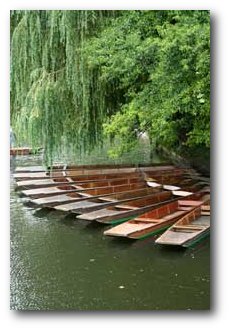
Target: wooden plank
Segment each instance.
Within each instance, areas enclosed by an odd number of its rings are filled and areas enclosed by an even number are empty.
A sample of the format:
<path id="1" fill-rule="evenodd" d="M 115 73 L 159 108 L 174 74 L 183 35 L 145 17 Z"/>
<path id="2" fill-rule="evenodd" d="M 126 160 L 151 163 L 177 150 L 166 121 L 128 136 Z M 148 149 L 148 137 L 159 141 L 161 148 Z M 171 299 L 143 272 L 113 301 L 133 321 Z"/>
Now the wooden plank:
<path id="1" fill-rule="evenodd" d="M 190 206 L 186 207 L 180 207 L 179 205 L 178 210 L 185 211 L 190 211 L 192 208 Z"/>
<path id="2" fill-rule="evenodd" d="M 103 218 L 107 217 L 113 217 L 118 215 L 122 217 L 122 212 L 124 215 L 125 211 L 119 211 L 112 209 L 101 209 L 103 210 L 99 210 L 83 214 L 76 217 L 78 219 L 83 219 L 87 221 L 92 221 Z"/>
<path id="3" fill-rule="evenodd" d="M 32 202 L 36 205 L 41 207 L 42 206 L 46 207 L 46 206 L 55 204 L 68 203 L 69 201 L 73 202 L 73 200 L 80 199 L 81 197 L 70 198 L 68 195 L 56 195 L 58 196 L 53 196 L 42 198 L 34 199 Z M 92 196 L 90 195 L 88 194 L 88 196 Z"/>
<path id="4" fill-rule="evenodd" d="M 202 211 L 210 211 L 210 205 L 202 205 L 201 208 Z"/>
<path id="5" fill-rule="evenodd" d="M 179 200 L 178 202 L 180 206 L 198 206 L 202 205 L 202 201 L 192 200 L 188 199 L 190 200 Z"/>
<path id="6" fill-rule="evenodd" d="M 76 201 L 78 202 L 56 206 L 54 208 L 59 211 L 68 212 L 74 211 L 77 212 L 77 210 L 85 208 L 94 207 L 98 207 L 100 203 L 88 201 Z"/>
<path id="7" fill-rule="evenodd" d="M 204 215 L 209 216 L 210 215 L 210 211 L 201 211 L 201 215 Z"/>

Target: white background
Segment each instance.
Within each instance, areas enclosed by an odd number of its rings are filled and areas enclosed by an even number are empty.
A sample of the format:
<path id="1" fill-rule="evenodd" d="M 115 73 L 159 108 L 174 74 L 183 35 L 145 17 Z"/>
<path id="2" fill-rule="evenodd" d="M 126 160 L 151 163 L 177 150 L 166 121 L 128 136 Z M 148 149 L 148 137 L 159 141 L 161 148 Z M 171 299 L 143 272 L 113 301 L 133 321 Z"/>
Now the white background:
<path id="1" fill-rule="evenodd" d="M 229 176 L 230 169 L 229 160 L 230 141 L 229 134 L 230 130 L 229 113 L 230 84 L 229 80 L 230 74 L 229 66 L 230 60 L 230 20 L 229 1 L 225 0 L 167 0 L 154 1 L 148 0 L 109 0 L 105 1 L 99 0 L 78 0 L 73 1 L 67 0 L 42 0 L 38 1 L 2 0 L 0 6 L 0 38 L 0 63 L 1 67 L 0 74 L 1 107 L 0 130 L 0 229 L 1 238 L 0 243 L 1 265 L 0 290 L 0 320 L 2 329 L 62 329 L 84 328 L 88 325 L 94 329 L 115 329 L 119 327 L 137 329 L 141 328 L 182 329 L 191 330 L 198 329 L 224 329 L 229 328 L 230 305 L 229 300 L 230 294 L 229 285 L 230 281 L 229 264 L 229 246 L 230 240 L 229 233 L 230 214 L 228 210 L 230 181 Z M 9 224 L 10 220 L 9 199 L 9 100 L 9 13 L 10 9 L 153 9 L 211 9 L 212 25 L 212 121 L 212 150 L 211 154 L 212 194 L 212 221 L 213 227 L 212 236 L 212 308 L 210 312 L 205 311 L 195 312 L 135 312 L 130 313 L 88 312 L 22 312 L 10 311 L 9 299 L 10 295 L 10 267 Z"/>

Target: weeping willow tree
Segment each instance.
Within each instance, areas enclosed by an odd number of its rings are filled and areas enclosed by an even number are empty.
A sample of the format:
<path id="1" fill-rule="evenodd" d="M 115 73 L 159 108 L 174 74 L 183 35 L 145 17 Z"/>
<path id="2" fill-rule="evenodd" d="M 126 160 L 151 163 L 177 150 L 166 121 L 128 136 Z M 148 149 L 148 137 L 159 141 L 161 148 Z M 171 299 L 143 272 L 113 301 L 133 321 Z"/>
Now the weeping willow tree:
<path id="1" fill-rule="evenodd" d="M 96 144 L 100 143 L 103 118 L 106 112 L 105 99 L 105 89 L 102 82 L 99 78 L 101 69 L 91 68 L 87 60 L 87 56 L 83 51 L 85 42 L 98 33 L 102 28 L 108 24 L 111 18 L 119 14 L 113 11 L 42 11 L 11 11 L 11 122 L 19 141 L 27 141 L 33 146 L 43 145 L 48 162 L 51 162 L 54 154 L 61 150 L 65 144 L 71 146 L 76 150 L 82 152 L 89 150 Z"/>
<path id="2" fill-rule="evenodd" d="M 161 10 L 113 11 L 71 11 L 11 11 L 11 123 L 20 141 L 28 141 L 32 146 L 43 145 L 48 162 L 52 162 L 53 156 L 61 152 L 65 146 L 77 155 L 90 151 L 95 145 L 99 146 L 104 140 L 116 142 L 110 152 L 110 157 L 119 157 L 135 149 L 138 134 L 146 131 L 151 141 L 181 153 L 188 150 L 193 154 L 194 150 L 200 148 L 201 152 L 210 148 L 210 13 L 206 11 Z"/>

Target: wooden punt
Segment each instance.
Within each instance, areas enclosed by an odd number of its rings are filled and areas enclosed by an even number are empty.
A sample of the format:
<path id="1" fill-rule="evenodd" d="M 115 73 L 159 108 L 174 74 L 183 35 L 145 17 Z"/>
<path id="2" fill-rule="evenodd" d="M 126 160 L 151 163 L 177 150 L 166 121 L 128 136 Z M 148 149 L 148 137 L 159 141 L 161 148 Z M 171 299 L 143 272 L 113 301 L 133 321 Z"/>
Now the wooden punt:
<path id="1" fill-rule="evenodd" d="M 164 230 L 170 226 L 183 216 L 196 208 L 204 203 L 202 200 L 198 200 L 202 194 L 196 195 L 195 194 L 188 199 L 180 200 L 172 202 L 160 207 L 143 214 L 137 218 L 127 221 L 104 232 L 104 235 L 111 236 L 116 236 L 125 237 L 133 239 L 141 239 L 147 237 L 145 236 L 154 235 L 159 232 Z"/>
<path id="2" fill-rule="evenodd" d="M 116 205 L 130 202 L 143 199 L 145 200 L 159 192 L 159 188 L 143 188 L 139 189 L 130 191 L 126 191 L 107 196 L 100 197 L 96 196 L 89 201 L 78 201 L 71 203 L 56 206 L 54 209 L 64 212 L 80 214 L 90 212 L 107 207 Z"/>
<path id="3" fill-rule="evenodd" d="M 179 246 L 188 247 L 193 245 L 205 237 L 210 233 L 210 201 L 208 201 L 203 205 L 199 206 L 187 214 L 179 220 L 173 225 L 155 241 L 157 244 Z"/>
<path id="4" fill-rule="evenodd" d="M 106 208 L 91 212 L 82 214 L 77 216 L 76 218 L 85 220 L 90 221 L 96 221 L 102 223 L 109 224 L 113 224 L 126 221 L 131 218 L 138 215 L 149 211 L 153 209 L 178 199 L 173 198 L 172 192 L 164 191 L 165 192 L 160 192 L 152 194 L 151 196 L 147 196 L 130 201 L 124 202 L 120 204 L 116 205 L 112 205 Z"/>
<path id="5" fill-rule="evenodd" d="M 32 180 L 52 178 L 57 178 L 65 176 L 72 177 L 72 176 L 89 175 L 94 175 L 96 176 L 108 174 L 116 174 L 125 173 L 138 172 L 142 173 L 147 172 L 155 172 L 155 174 L 164 172 L 169 174 L 175 171 L 180 173 L 186 170 L 178 169 L 173 166 L 148 166 L 150 167 L 135 168 L 137 167 L 123 168 L 112 168 L 90 169 L 84 169 L 66 170 L 39 172 L 29 173 L 31 172 L 19 173 L 14 173 L 13 178 L 18 181 L 21 180 Z"/>
<path id="6" fill-rule="evenodd" d="M 80 199 L 83 200 L 83 198 L 86 200 L 95 198 L 95 196 L 100 197 L 114 196 L 116 194 L 120 192 L 131 192 L 135 190 L 145 188 L 146 184 L 143 182 L 139 182 L 137 183 L 127 184 L 123 185 L 119 185 L 103 187 L 98 187 L 87 190 L 88 192 L 83 191 L 79 193 L 76 189 L 75 192 L 66 193 L 66 191 L 61 193 L 57 195 L 46 197 L 34 199 L 30 200 L 30 205 L 41 208 L 48 207 L 52 207 L 63 204 L 71 203 Z"/>
<path id="7" fill-rule="evenodd" d="M 58 170 L 63 171 L 68 170 L 87 169 L 93 169 L 112 168 L 134 168 L 133 164 L 121 164 L 115 165 L 117 164 L 93 165 L 78 165 L 60 164 L 54 164 L 53 166 L 49 166 L 46 168 L 43 166 L 33 166 L 17 167 L 14 172 L 17 173 L 32 173 L 41 172 L 45 173 L 54 171 Z"/>
<path id="8" fill-rule="evenodd" d="M 35 152 L 32 148 L 24 147 L 20 147 L 16 148 L 10 148 L 10 155 L 14 156 L 21 155 L 27 155 L 35 153 Z"/>
<path id="9" fill-rule="evenodd" d="M 136 167 L 132 164 L 102 164 L 92 165 L 88 164 L 82 165 L 72 164 L 56 163 L 52 165 L 54 166 L 49 166 L 46 168 L 43 166 L 32 166 L 18 167 L 15 169 L 15 173 L 23 173 L 32 172 L 30 173 L 37 172 L 43 172 L 59 170 L 63 171 L 66 170 L 87 169 L 99 169 L 112 168 L 110 169 L 117 168 L 131 168 Z M 137 168 L 144 168 L 153 167 L 153 165 L 145 166 L 147 165 L 139 164 Z M 158 164 L 154 166 L 169 166 L 169 164 L 163 163 L 158 163 Z"/>
<path id="10" fill-rule="evenodd" d="M 13 171 L 16 173 L 29 173 L 40 172 L 44 172 L 47 170 L 42 166 L 36 165 L 38 166 L 32 166 L 18 167 Z"/>
<path id="11" fill-rule="evenodd" d="M 135 181 L 142 180 L 143 182 L 142 176 L 138 173 L 134 172 L 127 175 L 127 173 L 115 174 L 111 174 L 96 176 L 91 176 L 85 175 L 87 176 L 66 177 L 56 178 L 44 179 L 32 180 L 20 181 L 16 182 L 16 189 L 20 190 L 41 188 L 51 187 L 65 185 L 71 185 L 85 183 L 103 182 L 127 180 L 127 179 Z"/>
<path id="12" fill-rule="evenodd" d="M 61 184 L 57 184 L 54 186 L 49 187 L 23 190 L 22 189 L 21 194 L 30 198 L 38 198 L 58 195 L 60 193 L 66 193 L 78 191 L 90 191 L 91 189 L 103 187 L 116 186 L 124 185 L 134 183 L 138 183 L 142 182 L 146 187 L 147 185 L 146 184 L 141 178 L 137 177 L 132 177 L 126 176 L 126 178 L 121 178 L 110 179 L 98 181 L 94 181 L 84 182 L 85 181 L 75 183 L 73 182 L 68 182 Z"/>
<path id="13" fill-rule="evenodd" d="M 134 168 L 117 168 L 113 169 L 108 169 L 100 170 L 102 169 L 92 170 L 81 169 L 67 170 L 59 170 L 42 172 L 24 173 L 14 173 L 13 178 L 17 181 L 21 181 L 34 180 L 42 179 L 61 178 L 66 177 L 87 176 L 94 176 L 96 177 L 102 175 L 118 175 L 122 173 L 129 173 L 134 172 L 137 170 Z"/>

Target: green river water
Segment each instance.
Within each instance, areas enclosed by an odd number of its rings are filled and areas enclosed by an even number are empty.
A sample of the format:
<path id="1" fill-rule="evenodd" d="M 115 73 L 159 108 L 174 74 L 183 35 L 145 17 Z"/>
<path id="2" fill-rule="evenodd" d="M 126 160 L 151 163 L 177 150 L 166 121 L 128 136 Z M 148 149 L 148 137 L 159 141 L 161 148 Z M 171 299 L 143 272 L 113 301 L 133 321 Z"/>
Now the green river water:
<path id="1" fill-rule="evenodd" d="M 11 197 L 10 201 L 11 213 L 11 277 L 10 308 L 18 310 L 202 310 L 210 308 L 210 244 L 209 237 L 192 248 L 186 249 L 167 248 L 155 245 L 153 236 L 143 240 L 133 241 L 103 236 L 103 231 L 109 227 L 101 224 L 95 224 L 77 220 L 64 218 L 54 212 L 37 211 L 24 205 L 21 198 L 15 190 L 13 178 L 11 176 Z M 38 161 L 32 157 L 18 157 L 17 165 L 33 165 Z"/>

